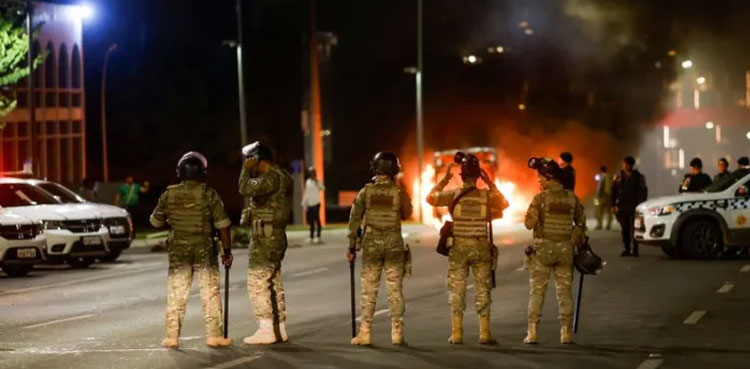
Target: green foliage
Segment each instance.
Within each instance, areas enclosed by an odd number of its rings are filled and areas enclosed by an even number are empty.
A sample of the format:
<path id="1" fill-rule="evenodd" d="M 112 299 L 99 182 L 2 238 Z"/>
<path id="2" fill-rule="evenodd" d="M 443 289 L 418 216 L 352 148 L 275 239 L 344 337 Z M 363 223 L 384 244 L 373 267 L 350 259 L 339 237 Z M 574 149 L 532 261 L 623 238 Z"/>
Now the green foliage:
<path id="1" fill-rule="evenodd" d="M 28 53 L 29 41 L 26 31 L 24 2 L 20 0 L 4 0 L 0 6 L 0 117 L 4 116 L 11 112 L 17 105 L 16 94 L 11 87 L 30 74 L 25 62 Z M 37 68 L 42 62 L 44 55 L 38 55 L 33 62 L 33 67 Z M 38 34 L 39 28 L 34 29 L 34 35 Z M 4 125 L 0 123 L 0 131 Z"/>

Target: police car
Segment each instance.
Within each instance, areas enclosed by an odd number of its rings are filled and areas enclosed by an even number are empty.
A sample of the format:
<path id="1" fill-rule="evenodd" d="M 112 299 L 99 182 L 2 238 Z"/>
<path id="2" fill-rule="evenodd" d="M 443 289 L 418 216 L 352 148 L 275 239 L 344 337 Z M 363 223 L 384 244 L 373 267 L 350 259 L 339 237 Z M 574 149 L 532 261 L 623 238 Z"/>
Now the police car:
<path id="1" fill-rule="evenodd" d="M 43 250 L 45 246 L 45 238 L 42 232 L 42 225 L 28 218 L 15 213 L 6 209 L 0 209 L 0 268 L 8 275 L 14 277 L 23 276 L 29 273 L 33 269 L 33 265 L 38 264 L 43 262 Z"/>
<path id="2" fill-rule="evenodd" d="M 705 259 L 717 256 L 727 249 L 750 246 L 750 169 L 739 169 L 708 187 L 703 193 L 684 193 L 679 195 L 656 198 L 642 203 L 637 207 L 634 227 L 635 239 L 641 244 L 658 246 L 669 256 L 674 258 L 685 257 Z"/>

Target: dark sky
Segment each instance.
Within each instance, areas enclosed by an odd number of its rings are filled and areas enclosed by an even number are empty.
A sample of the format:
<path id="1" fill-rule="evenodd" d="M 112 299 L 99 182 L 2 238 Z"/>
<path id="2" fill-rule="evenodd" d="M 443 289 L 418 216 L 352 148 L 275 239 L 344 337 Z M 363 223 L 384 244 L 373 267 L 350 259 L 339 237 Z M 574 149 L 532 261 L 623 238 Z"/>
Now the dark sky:
<path id="1" fill-rule="evenodd" d="M 520 135 L 539 130 L 553 134 L 571 120 L 607 132 L 625 145 L 612 152 L 614 156 L 633 148 L 643 127 L 653 124 L 662 112 L 668 84 L 678 77 L 678 62 L 688 57 L 725 84 L 724 89 L 741 94 L 743 69 L 750 64 L 744 43 L 750 31 L 745 26 L 750 7 L 747 1 L 547 0 L 466 1 L 426 0 L 425 5 L 425 135 L 428 148 L 443 149 L 475 145 L 493 145 L 498 131 L 511 130 Z M 208 155 L 214 180 L 231 192 L 239 165 L 238 111 L 235 51 L 222 45 L 222 40 L 236 38 L 234 1 L 129 0 L 92 0 L 99 14 L 84 27 L 89 161 L 92 175 L 97 176 L 99 144 L 99 87 L 104 50 L 114 41 L 120 46 L 111 59 L 108 90 L 108 110 L 111 174 L 116 178 L 129 173 L 164 185 L 173 180 L 174 163 L 181 154 L 194 148 Z M 338 35 L 324 82 L 325 120 L 331 124 L 333 156 L 326 178 L 332 191 L 357 189 L 368 176 L 367 161 L 375 151 L 390 150 L 407 155 L 414 138 L 414 81 L 403 69 L 416 63 L 416 1 L 346 1 L 318 0 L 318 28 Z M 299 114 L 306 81 L 304 43 L 309 25 L 309 2 L 299 0 L 246 0 L 244 10 L 246 45 L 245 63 L 250 140 L 262 139 L 272 144 L 284 162 L 303 157 Z M 463 65 L 461 57 L 469 53 L 480 55 L 485 62 L 476 66 Z M 487 46 L 502 45 L 507 49 L 503 55 L 488 55 Z M 517 111 L 525 85 L 527 111 Z M 518 24 L 525 20 L 534 33 L 528 36 Z M 665 55 L 671 48 L 678 52 L 677 58 Z M 587 106 L 589 92 L 595 97 L 593 106 Z"/>

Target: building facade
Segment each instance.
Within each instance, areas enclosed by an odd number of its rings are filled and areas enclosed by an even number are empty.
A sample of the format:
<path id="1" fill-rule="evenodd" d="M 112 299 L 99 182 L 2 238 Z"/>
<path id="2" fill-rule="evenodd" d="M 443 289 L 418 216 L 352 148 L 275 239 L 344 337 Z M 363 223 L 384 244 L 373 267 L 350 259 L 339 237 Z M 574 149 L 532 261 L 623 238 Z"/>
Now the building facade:
<path id="1" fill-rule="evenodd" d="M 41 25 L 40 33 L 32 41 L 32 56 L 45 55 L 43 62 L 31 75 L 31 84 L 26 78 L 15 87 L 18 99 L 18 107 L 2 119 L 6 127 L 1 131 L 0 153 L 0 172 L 22 171 L 31 172 L 38 177 L 70 184 L 80 182 L 86 174 L 85 119 L 85 92 L 83 84 L 82 10 L 79 5 L 57 2 L 33 1 L 31 19 L 34 26 Z"/>

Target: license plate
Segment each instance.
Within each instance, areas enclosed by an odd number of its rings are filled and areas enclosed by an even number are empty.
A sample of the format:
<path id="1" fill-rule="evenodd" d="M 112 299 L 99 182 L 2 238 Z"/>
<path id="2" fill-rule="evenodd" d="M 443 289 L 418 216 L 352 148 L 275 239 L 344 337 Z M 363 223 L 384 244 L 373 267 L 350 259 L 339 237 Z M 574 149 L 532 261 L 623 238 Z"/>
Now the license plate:
<path id="1" fill-rule="evenodd" d="M 23 249 L 18 249 L 17 252 L 17 257 L 20 258 L 36 258 L 37 256 L 37 250 L 34 248 L 25 248 Z"/>
<path id="2" fill-rule="evenodd" d="M 90 246 L 91 245 L 101 245 L 103 242 L 101 238 L 99 237 L 83 237 L 82 241 L 84 245 Z"/>
<path id="3" fill-rule="evenodd" d="M 127 233 L 124 226 L 111 226 L 110 228 L 110 232 L 113 234 L 118 234 L 118 235 Z"/>
<path id="4" fill-rule="evenodd" d="M 640 218 L 635 218 L 635 220 L 634 224 L 635 228 L 641 228 L 643 225 L 643 220 Z"/>

